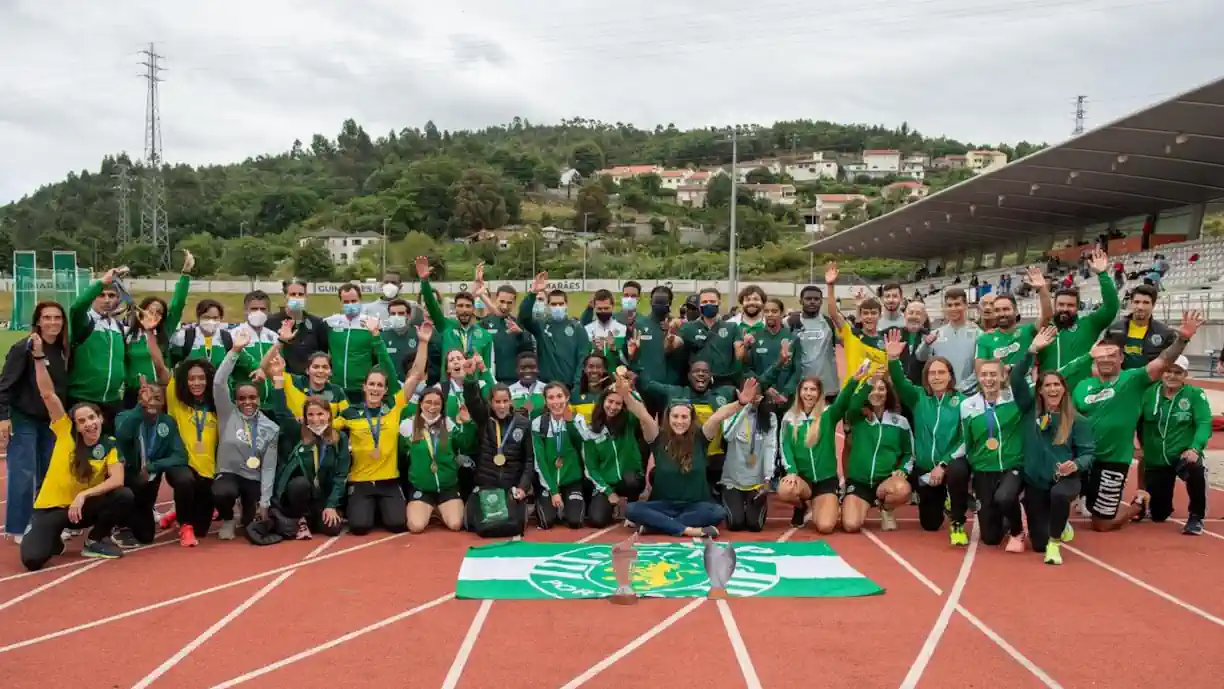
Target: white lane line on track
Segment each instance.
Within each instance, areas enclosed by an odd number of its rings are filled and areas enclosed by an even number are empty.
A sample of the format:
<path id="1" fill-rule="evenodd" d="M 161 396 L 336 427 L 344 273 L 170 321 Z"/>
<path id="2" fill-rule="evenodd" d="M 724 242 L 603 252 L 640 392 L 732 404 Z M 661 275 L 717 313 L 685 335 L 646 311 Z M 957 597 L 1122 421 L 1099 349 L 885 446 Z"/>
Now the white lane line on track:
<path id="1" fill-rule="evenodd" d="M 103 618 L 0 647 L 1 654 L 121 620 L 166 607 L 255 581 L 274 576 L 287 571 L 294 570 L 346 554 L 362 550 L 407 535 L 402 533 L 391 535 L 334 552 L 307 561 L 303 561 L 279 567 L 232 581 L 130 610 Z"/>
<path id="2" fill-rule="evenodd" d="M 1174 596 L 1165 591 L 1143 581 L 1079 549 L 1068 544 L 1063 544 L 1062 548 L 1070 551 L 1075 554 L 1129 582 L 1183 609 L 1219 626 L 1224 627 L 1224 620 Z"/>
<path id="3" fill-rule="evenodd" d="M 169 658 L 133 686 L 133 689 L 146 689 L 184 660 L 193 652 L 212 638 L 256 603 L 274 590 L 282 583 L 295 574 L 296 570 L 291 570 L 283 573 L 249 597 L 215 623 L 176 652 Z M 339 535 L 328 539 L 303 557 L 303 561 L 311 560 L 326 550 L 339 539 Z"/>
<path id="4" fill-rule="evenodd" d="M 735 656 L 748 689 L 762 689 L 762 685 L 737 624 L 732 614 L 728 600 L 716 600 L 717 608 L 730 641 Z"/>
<path id="5" fill-rule="evenodd" d="M 238 685 L 306 659 L 365 635 L 379 630 L 456 598 L 454 593 L 448 593 L 413 608 L 376 622 L 317 646 L 256 669 L 217 685 L 211 689 L 222 689 Z M 480 613 L 483 609 L 486 619 L 492 600 L 483 601 L 475 616 L 447 675 L 447 681 L 450 681 L 453 673 L 455 684 L 446 686 L 456 686 L 484 623 Z M 589 534 L 578 540 L 577 543 L 586 543 L 620 526 L 616 525 Z M 490 606 L 483 606 L 488 602 Z"/>
<path id="6" fill-rule="evenodd" d="M 562 689 L 575 689 L 582 686 L 637 649 L 691 613 L 708 600 L 702 597 L 692 601 L 659 623 L 595 664 L 563 686 Z M 780 542 L 787 542 L 798 529 L 791 527 L 776 540 Z"/>
<path id="7" fill-rule="evenodd" d="M 933 657 L 941 639 L 961 598 L 975 559 L 980 539 L 978 523 L 975 519 L 970 534 L 970 541 L 956 580 L 934 624 L 917 656 L 911 666 L 901 685 L 901 689 L 914 689 L 918 684 L 926 668 Z"/>
<path id="8" fill-rule="evenodd" d="M 1060 684 L 987 625 L 961 605 L 957 603 L 955 610 L 1005 652 L 1026 669 L 1045 686 L 1051 689 L 1063 689 Z M 937 595 L 942 596 L 944 591 L 924 575 L 911 563 L 887 545 L 870 531 L 863 531 L 862 533 L 924 585 Z"/>
<path id="9" fill-rule="evenodd" d="M 68 568 L 79 567 L 91 564 L 98 564 L 97 562 L 83 557 L 68 562 L 43 568 L 35 571 L 29 571 L 11 575 L 0 578 L 0 583 L 36 576 L 43 573 Z M 134 548 L 125 552 L 125 556 L 135 552 L 169 545 L 177 542 L 177 540 L 168 540 Z M 165 531 L 155 535 L 155 540 L 160 539 L 173 532 Z"/>
<path id="10" fill-rule="evenodd" d="M 33 597 L 47 590 L 55 587 L 87 571 L 105 563 L 107 560 L 93 560 L 86 565 L 44 584 L 0 604 L 0 612 L 22 601 Z"/>

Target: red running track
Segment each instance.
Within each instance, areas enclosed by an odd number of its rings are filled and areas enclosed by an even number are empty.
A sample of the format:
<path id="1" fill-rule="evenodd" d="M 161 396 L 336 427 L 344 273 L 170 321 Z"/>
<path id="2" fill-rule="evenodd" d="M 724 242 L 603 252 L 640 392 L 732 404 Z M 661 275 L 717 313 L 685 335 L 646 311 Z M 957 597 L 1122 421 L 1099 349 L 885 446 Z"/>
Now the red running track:
<path id="1" fill-rule="evenodd" d="M 23 573 L 15 545 L 0 544 L 0 662 L 7 689 L 54 686 L 163 687 L 332 687 L 357 685 L 515 688 L 641 685 L 666 677 L 669 687 L 803 687 L 819 677 L 856 687 L 1092 687 L 1213 686 L 1224 673 L 1224 656 L 1203 652 L 1224 634 L 1224 590 L 1216 581 L 1224 563 L 1224 521 L 1208 521 L 1209 534 L 1195 539 L 1179 535 L 1180 525 L 1143 523 L 1112 534 L 1091 533 L 1082 519 L 1062 567 L 1045 566 L 1034 552 L 1015 556 L 987 546 L 951 549 L 943 533 L 922 533 L 908 507 L 896 532 L 833 535 L 827 540 L 847 562 L 888 590 L 884 595 L 862 599 L 656 600 L 625 609 L 600 601 L 458 601 L 451 597 L 461 557 L 478 540 L 466 534 L 344 536 L 261 548 L 209 539 L 198 549 L 184 550 L 172 542 L 107 563 L 77 559 L 78 539 L 42 573 Z M 765 533 L 736 540 L 814 539 L 817 533 L 789 528 L 789 509 L 777 506 Z M 620 527 L 609 530 L 529 532 L 535 540 L 615 542 L 628 533 Z M 1210 490 L 1210 514 L 1224 512 L 1224 490 Z M 1184 518 L 1185 497 L 1178 495 L 1178 515 Z"/>

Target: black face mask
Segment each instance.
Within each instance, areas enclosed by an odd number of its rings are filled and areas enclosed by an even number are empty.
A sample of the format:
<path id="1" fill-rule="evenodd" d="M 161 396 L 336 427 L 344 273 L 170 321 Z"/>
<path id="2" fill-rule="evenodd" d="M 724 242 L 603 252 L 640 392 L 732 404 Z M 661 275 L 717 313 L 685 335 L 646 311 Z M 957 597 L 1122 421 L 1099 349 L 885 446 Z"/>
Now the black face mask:
<path id="1" fill-rule="evenodd" d="M 613 314 L 609 312 L 599 312 L 595 314 L 598 320 L 602 323 L 607 323 L 611 319 Z"/>
<path id="2" fill-rule="evenodd" d="M 1070 327 L 1076 323 L 1078 318 L 1078 314 L 1066 312 L 1059 312 L 1054 315 L 1053 320 L 1056 327 L 1060 329 L 1065 329 Z"/>
<path id="3" fill-rule="evenodd" d="M 652 302 L 651 307 L 651 313 L 657 320 L 661 320 L 667 317 L 671 306 L 666 302 Z"/>

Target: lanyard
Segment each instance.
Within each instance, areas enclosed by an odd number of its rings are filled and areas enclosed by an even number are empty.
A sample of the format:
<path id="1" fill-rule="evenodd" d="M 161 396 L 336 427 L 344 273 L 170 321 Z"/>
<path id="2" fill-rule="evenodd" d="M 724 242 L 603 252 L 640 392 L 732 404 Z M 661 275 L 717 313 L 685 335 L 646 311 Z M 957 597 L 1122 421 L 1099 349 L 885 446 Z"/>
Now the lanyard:
<path id="1" fill-rule="evenodd" d="M 436 442 L 435 431 L 433 428 L 427 427 L 423 435 L 423 439 L 425 443 L 431 459 L 436 459 Z"/>
<path id="2" fill-rule="evenodd" d="M 457 335 L 460 340 L 464 354 L 469 356 L 472 352 L 471 334 L 470 330 L 466 330 L 460 327 L 457 331 Z"/>
<path id="3" fill-rule="evenodd" d="M 145 427 L 142 423 L 140 438 L 139 436 L 142 462 L 147 465 L 149 461 L 149 452 L 155 446 L 156 438 L 156 432 L 159 422 L 155 420 L 153 424 L 148 427 L 147 432 L 147 440 Z"/>
<path id="4" fill-rule="evenodd" d="M 516 422 L 512 416 L 510 422 L 503 433 L 499 420 L 494 419 L 495 427 L 495 433 L 500 439 L 498 440 L 497 451 L 498 454 L 504 454 L 504 446 L 509 437 L 511 432 Z"/>
<path id="5" fill-rule="evenodd" d="M 207 412 L 200 408 L 193 408 L 192 413 L 192 419 L 196 430 L 197 438 L 197 443 L 203 443 L 203 434 L 207 421 Z"/>
<path id="6" fill-rule="evenodd" d="M 564 438 L 564 434 L 566 431 L 565 423 L 562 421 L 558 430 L 555 423 L 550 420 L 550 424 L 553 424 L 554 438 L 555 454 L 558 458 L 561 457 Z"/>
<path id="7" fill-rule="evenodd" d="M 381 408 L 377 417 L 377 423 L 373 422 L 368 406 L 365 410 L 365 419 L 373 440 L 374 447 L 377 451 L 379 447 L 382 419 Z"/>
<path id="8" fill-rule="evenodd" d="M 994 439 L 998 432 L 998 421 L 994 403 L 993 405 L 988 403 L 985 406 L 985 411 L 988 439 Z"/>
<path id="9" fill-rule="evenodd" d="M 317 486 L 318 482 L 318 477 L 320 462 L 320 450 L 319 439 L 316 439 L 313 448 L 313 468 L 314 480 Z"/>
<path id="10" fill-rule="evenodd" d="M 244 418 L 243 423 L 249 440 L 250 452 L 249 457 L 256 457 L 257 455 L 256 447 L 257 443 L 257 437 L 256 433 L 258 429 L 258 423 L 253 420 L 248 420 Z"/>

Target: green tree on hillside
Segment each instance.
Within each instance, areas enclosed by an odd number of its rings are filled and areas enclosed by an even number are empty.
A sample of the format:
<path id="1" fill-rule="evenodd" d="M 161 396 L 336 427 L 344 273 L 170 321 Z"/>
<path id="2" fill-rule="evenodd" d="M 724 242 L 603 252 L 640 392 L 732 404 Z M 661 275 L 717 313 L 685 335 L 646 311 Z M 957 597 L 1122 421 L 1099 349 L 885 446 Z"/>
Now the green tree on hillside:
<path id="1" fill-rule="evenodd" d="M 574 230 L 581 230 L 585 229 L 591 232 L 606 232 L 611 223 L 612 216 L 608 206 L 608 197 L 602 186 L 598 182 L 585 184 L 579 191 L 576 198 L 575 207 Z"/>
<path id="2" fill-rule="evenodd" d="M 314 281 L 324 281 L 333 279 L 335 271 L 335 266 L 330 253 L 321 241 L 309 241 L 296 248 L 293 255 L 293 272 L 296 277 Z"/>
<path id="3" fill-rule="evenodd" d="M 452 188 L 454 199 L 454 217 L 459 226 L 467 232 L 499 228 L 506 224 L 508 217 L 505 199 L 502 195 L 502 181 L 490 172 L 477 169 L 470 169 L 464 173 L 462 177 Z"/>

